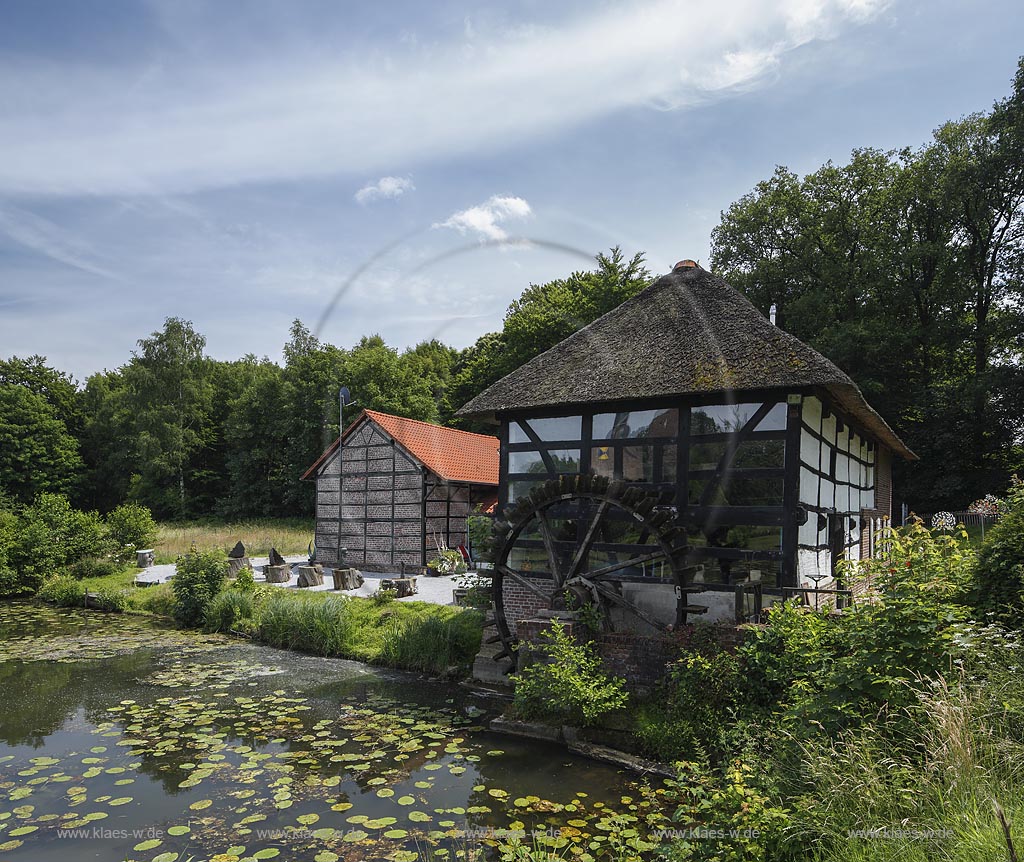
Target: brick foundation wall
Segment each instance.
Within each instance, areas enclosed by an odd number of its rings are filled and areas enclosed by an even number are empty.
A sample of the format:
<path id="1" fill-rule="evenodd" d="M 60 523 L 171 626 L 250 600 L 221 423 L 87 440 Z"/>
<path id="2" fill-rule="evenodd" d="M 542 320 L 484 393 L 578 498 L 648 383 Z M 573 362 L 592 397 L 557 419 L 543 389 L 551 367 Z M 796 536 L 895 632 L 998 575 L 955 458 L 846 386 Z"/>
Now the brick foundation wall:
<path id="1" fill-rule="evenodd" d="M 538 611 L 547 606 L 547 602 L 531 591 L 522 586 L 510 578 L 502 578 L 503 587 L 502 592 L 506 619 L 514 637 L 523 637 L 516 632 L 519 621 L 527 620 L 537 615 Z M 546 579 L 532 579 L 528 579 L 537 585 L 541 590 L 548 592 L 551 588 L 551 581 Z"/>

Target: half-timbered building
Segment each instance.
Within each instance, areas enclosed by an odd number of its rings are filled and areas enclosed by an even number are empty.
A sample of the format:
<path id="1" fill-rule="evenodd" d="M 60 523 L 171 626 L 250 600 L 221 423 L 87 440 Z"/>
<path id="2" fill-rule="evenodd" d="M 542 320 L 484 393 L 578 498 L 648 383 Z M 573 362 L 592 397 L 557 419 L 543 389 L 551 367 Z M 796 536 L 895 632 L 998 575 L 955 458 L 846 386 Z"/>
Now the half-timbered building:
<path id="1" fill-rule="evenodd" d="M 818 352 L 776 326 L 727 282 L 687 260 L 646 290 L 506 376 L 464 406 L 459 415 L 492 421 L 500 428 L 499 512 L 507 511 L 553 478 L 572 474 L 618 480 L 657 496 L 660 508 L 686 529 L 688 575 L 675 590 L 685 611 L 681 591 L 702 589 L 708 619 L 731 617 L 737 583 L 756 581 L 769 599 L 794 588 L 831 586 L 838 561 L 867 555 L 892 506 L 892 459 L 916 457 L 865 399 L 850 377 Z M 502 562 L 504 613 L 512 626 L 543 604 L 543 578 L 585 587 L 620 611 L 630 607 L 650 623 L 672 623 L 676 611 L 659 610 L 658 585 L 651 577 L 650 528 L 637 522 L 643 512 L 617 512 L 606 501 L 598 505 L 587 480 L 583 512 L 563 493 L 560 506 L 539 500 L 536 512 L 520 512 L 514 546 Z M 598 526 L 588 511 L 607 521 Z"/>
<path id="2" fill-rule="evenodd" d="M 329 566 L 337 565 L 339 547 L 347 549 L 346 564 L 369 571 L 398 572 L 403 564 L 420 567 L 436 556 L 439 543 L 453 549 L 467 544 L 466 517 L 478 506 L 491 507 L 497 497 L 499 439 L 365 409 L 305 473 L 302 478 L 316 482 L 316 559 Z"/>

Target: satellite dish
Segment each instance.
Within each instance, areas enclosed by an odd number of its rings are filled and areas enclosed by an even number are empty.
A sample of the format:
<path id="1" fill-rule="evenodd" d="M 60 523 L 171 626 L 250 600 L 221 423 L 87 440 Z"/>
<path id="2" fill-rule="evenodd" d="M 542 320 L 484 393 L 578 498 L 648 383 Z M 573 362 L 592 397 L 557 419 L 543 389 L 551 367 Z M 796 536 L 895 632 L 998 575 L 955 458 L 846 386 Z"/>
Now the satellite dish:
<path id="1" fill-rule="evenodd" d="M 341 387 L 340 392 L 340 398 L 343 405 L 348 405 L 352 403 L 352 400 L 350 390 L 346 387 Z"/>

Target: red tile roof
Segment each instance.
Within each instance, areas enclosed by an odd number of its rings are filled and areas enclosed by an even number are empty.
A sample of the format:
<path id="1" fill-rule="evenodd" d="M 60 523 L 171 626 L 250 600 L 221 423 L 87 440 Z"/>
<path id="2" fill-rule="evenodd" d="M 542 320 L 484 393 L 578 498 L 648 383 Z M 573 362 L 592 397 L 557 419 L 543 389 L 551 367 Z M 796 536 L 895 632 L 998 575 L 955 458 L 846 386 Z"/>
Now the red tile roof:
<path id="1" fill-rule="evenodd" d="M 443 479 L 450 481 L 497 485 L 499 470 L 499 442 L 496 437 L 468 432 L 365 409 L 345 430 L 343 437 L 347 437 L 366 416 L 434 473 Z M 337 449 L 339 443 L 337 439 L 303 475 L 303 479 L 312 479 L 321 466 Z"/>

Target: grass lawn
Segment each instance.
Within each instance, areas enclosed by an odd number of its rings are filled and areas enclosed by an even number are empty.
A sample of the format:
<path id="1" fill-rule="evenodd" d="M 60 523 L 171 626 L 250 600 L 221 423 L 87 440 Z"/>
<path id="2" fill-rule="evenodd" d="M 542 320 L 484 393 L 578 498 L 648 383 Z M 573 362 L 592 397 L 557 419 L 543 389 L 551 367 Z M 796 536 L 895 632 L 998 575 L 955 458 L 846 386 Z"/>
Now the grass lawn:
<path id="1" fill-rule="evenodd" d="M 199 551 L 221 550 L 226 553 L 239 541 L 243 541 L 249 556 L 267 556 L 272 546 L 284 555 L 306 553 L 314 535 L 314 519 L 274 519 L 216 523 L 209 522 L 195 523 L 162 523 L 158 525 L 158 534 L 154 549 L 157 563 L 173 563 L 178 556 L 188 552 L 193 543 Z"/>

